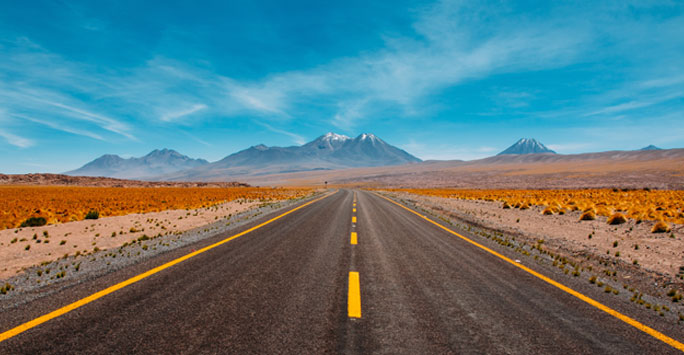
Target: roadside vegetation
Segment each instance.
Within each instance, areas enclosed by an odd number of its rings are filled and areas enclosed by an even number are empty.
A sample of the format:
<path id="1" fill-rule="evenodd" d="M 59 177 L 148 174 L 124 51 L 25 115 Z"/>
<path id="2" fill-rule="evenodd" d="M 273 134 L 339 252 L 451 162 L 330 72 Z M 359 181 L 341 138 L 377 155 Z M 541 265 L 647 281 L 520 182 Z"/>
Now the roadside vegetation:
<path id="1" fill-rule="evenodd" d="M 180 209 L 191 209 L 211 207 L 230 201 L 257 201 L 266 203 L 278 200 L 299 198 L 309 194 L 312 189 L 302 188 L 279 188 L 233 187 L 220 188 L 208 187 L 128 187 L 124 188 L 110 187 L 42 186 L 0 186 L 0 229 L 31 227 L 112 216 Z"/>
<path id="2" fill-rule="evenodd" d="M 544 215 L 564 214 L 570 211 L 581 211 L 580 220 L 595 220 L 597 216 L 603 216 L 608 218 L 607 223 L 613 225 L 626 223 L 629 218 L 639 223 L 645 220 L 658 221 L 651 232 L 656 233 L 666 233 L 670 231 L 672 223 L 684 224 L 684 191 L 667 190 L 603 189 L 559 190 L 472 190 L 450 189 L 389 189 L 385 191 L 398 191 L 421 195 L 469 200 L 497 201 L 502 203 L 502 209 L 527 209 L 531 206 L 542 206 Z"/>

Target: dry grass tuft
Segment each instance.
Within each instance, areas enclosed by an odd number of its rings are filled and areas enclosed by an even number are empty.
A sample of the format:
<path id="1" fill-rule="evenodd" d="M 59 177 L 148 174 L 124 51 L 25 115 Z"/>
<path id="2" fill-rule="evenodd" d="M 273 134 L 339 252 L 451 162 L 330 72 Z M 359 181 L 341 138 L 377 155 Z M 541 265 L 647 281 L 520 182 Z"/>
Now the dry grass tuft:
<path id="1" fill-rule="evenodd" d="M 607 223 L 611 225 L 615 225 L 622 224 L 627 222 L 627 218 L 624 214 L 617 212 L 619 213 L 614 213 L 607 221 Z"/>
<path id="2" fill-rule="evenodd" d="M 660 221 L 656 223 L 651 230 L 652 233 L 666 233 L 671 231 L 670 226 L 666 223 L 662 221 Z"/>
<path id="3" fill-rule="evenodd" d="M 585 212 L 581 215 L 579 220 L 595 220 L 596 218 L 596 214 L 592 211 L 594 210 L 590 210 Z"/>
<path id="4" fill-rule="evenodd" d="M 542 214 L 545 215 L 553 215 L 554 213 L 554 209 L 551 207 L 547 207 L 543 210 Z"/>

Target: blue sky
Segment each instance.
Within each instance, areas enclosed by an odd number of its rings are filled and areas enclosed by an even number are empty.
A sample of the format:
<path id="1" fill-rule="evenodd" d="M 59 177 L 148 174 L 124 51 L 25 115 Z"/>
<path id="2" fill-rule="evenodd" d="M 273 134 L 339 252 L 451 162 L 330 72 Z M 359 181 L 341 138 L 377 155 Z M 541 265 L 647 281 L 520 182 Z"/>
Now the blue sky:
<path id="1" fill-rule="evenodd" d="M 666 149 L 684 146 L 684 3 L 675 1 L 535 2 L 459 2 L 344 1 L 334 5 L 324 1 L 187 1 L 36 1 L 25 2 L 3 1 L 0 13 L 0 173 L 59 172 L 74 169 L 104 153 L 138 157 L 156 148 L 171 148 L 190 156 L 213 161 L 255 144 L 287 146 L 303 143 L 329 131 L 354 136 L 364 132 L 373 133 L 423 159 L 472 159 L 493 155 L 523 137 L 535 137 L 561 154 L 639 148 L 653 143 Z"/>

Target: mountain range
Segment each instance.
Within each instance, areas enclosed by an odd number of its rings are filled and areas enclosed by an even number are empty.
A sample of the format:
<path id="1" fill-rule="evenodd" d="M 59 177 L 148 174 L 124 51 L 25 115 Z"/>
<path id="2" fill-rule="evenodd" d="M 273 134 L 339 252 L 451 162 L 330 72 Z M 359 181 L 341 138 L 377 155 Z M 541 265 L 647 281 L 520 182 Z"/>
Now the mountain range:
<path id="1" fill-rule="evenodd" d="M 155 150 L 142 157 L 125 159 L 117 155 L 106 154 L 86 164 L 80 168 L 64 174 L 75 176 L 98 176 L 125 179 L 171 181 L 225 181 L 233 179 L 252 180 L 256 177 L 268 175 L 284 175 L 300 172 L 308 172 L 354 168 L 396 166 L 422 162 L 421 160 L 403 150 L 389 144 L 373 134 L 364 133 L 354 138 L 330 132 L 300 146 L 280 147 L 260 144 L 229 155 L 222 159 L 211 163 L 203 159 L 194 159 L 169 149 Z M 540 142 L 532 138 L 522 138 L 505 150 L 494 156 L 479 161 L 491 163 L 520 161 L 529 157 L 537 161 L 550 159 L 555 156 L 560 156 Z M 657 150 L 661 149 L 651 145 L 640 150 Z"/>
<path id="2" fill-rule="evenodd" d="M 167 149 L 157 149 L 142 157 L 125 159 L 117 155 L 107 154 L 100 157 L 86 164 L 78 169 L 63 173 L 67 175 L 78 176 L 96 176 L 117 178 L 124 179 L 140 179 L 144 180 L 153 178 L 161 175 L 194 168 L 209 164 L 209 162 L 203 159 L 192 159 L 173 150 Z"/>
<path id="3" fill-rule="evenodd" d="M 185 180 L 216 180 L 231 176 L 257 175 L 303 171 L 342 169 L 346 168 L 384 166 L 421 162 L 421 160 L 403 150 L 389 144 L 373 134 L 362 134 L 354 138 L 329 132 L 302 146 L 280 147 L 270 147 L 260 144 L 227 156 L 219 161 L 210 163 L 202 159 L 193 159 L 172 150 L 156 150 L 143 157 L 125 159 L 115 155 L 104 155 L 78 169 L 64 173 L 68 175 L 99 176 L 134 179 Z"/>

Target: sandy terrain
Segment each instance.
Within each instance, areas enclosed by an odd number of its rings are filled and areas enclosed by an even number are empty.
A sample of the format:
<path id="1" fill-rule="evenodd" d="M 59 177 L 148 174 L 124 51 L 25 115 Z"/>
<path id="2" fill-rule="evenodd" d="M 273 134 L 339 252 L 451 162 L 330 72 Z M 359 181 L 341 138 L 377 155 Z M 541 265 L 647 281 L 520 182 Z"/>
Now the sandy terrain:
<path id="1" fill-rule="evenodd" d="M 477 201 L 416 195 L 400 192 L 394 193 L 390 195 L 415 202 L 417 206 L 439 212 L 446 212 L 467 221 L 471 221 L 486 227 L 502 231 L 508 234 L 525 236 L 530 240 L 544 240 L 544 246 L 559 250 L 563 250 L 575 255 L 592 255 L 617 259 L 630 264 L 635 260 L 646 270 L 667 275 L 673 279 L 679 272 L 679 267 L 684 265 L 684 225 L 672 225 L 673 229 L 672 233 L 650 233 L 654 221 L 645 221 L 639 224 L 632 220 L 620 225 L 607 225 L 605 217 L 599 217 L 593 221 L 579 221 L 580 212 L 576 211 L 561 215 L 542 215 L 542 207 L 534 206 L 528 210 L 510 209 L 503 209 L 500 202 Z"/>
<path id="2" fill-rule="evenodd" d="M 73 255 L 77 253 L 84 254 L 99 250 L 115 248 L 146 235 L 151 238 L 158 235 L 177 234 L 201 226 L 216 222 L 257 206 L 259 202 L 238 202 L 234 201 L 211 207 L 187 210 L 170 210 L 158 212 L 101 218 L 97 220 L 87 220 L 36 227 L 0 230 L 0 279 L 5 279 L 18 273 L 24 268 L 60 258 L 66 254 Z"/>

